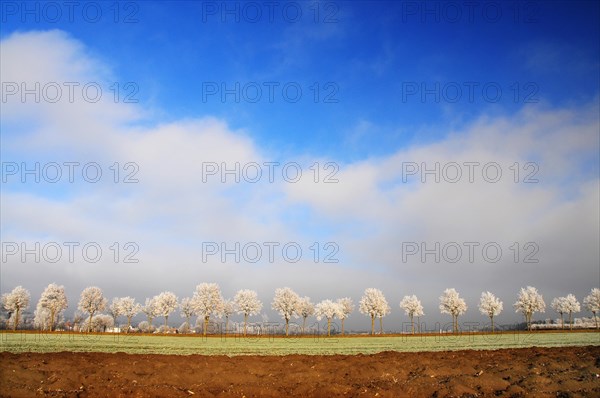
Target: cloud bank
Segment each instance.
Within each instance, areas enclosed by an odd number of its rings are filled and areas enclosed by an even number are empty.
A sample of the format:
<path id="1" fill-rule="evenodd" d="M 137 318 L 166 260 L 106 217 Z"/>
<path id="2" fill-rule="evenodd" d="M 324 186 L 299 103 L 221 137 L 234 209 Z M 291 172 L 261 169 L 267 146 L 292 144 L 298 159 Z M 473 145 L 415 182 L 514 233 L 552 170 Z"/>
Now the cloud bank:
<path id="1" fill-rule="evenodd" d="M 72 310 L 84 287 L 97 284 L 108 297 L 131 295 L 141 301 L 166 289 L 181 297 L 190 296 L 200 282 L 218 282 L 229 298 L 240 288 L 256 289 L 268 309 L 276 287 L 288 286 L 316 301 L 351 296 L 357 303 L 366 287 L 381 288 L 392 306 L 388 327 L 398 329 L 405 318 L 397 304 L 405 294 L 417 294 L 423 301 L 427 323 L 447 321 L 437 310 L 438 297 L 446 287 L 454 287 L 466 298 L 469 310 L 464 318 L 484 322 L 476 309 L 480 293 L 489 289 L 504 301 L 505 310 L 498 322 L 519 322 L 511 307 L 521 286 L 536 285 L 548 302 L 554 296 L 575 293 L 580 299 L 600 282 L 598 150 L 599 146 L 597 100 L 584 106 L 558 109 L 547 105 L 523 107 L 517 114 L 481 118 L 458 130 L 447 131 L 442 140 L 398 148 L 393 154 L 350 162 L 315 157 L 305 153 L 294 155 L 260 147 L 250 131 L 229 128 L 227 121 L 203 114 L 183 120 L 157 120 L 153 110 L 141 104 L 117 102 L 109 86 L 116 80 L 107 64 L 75 39 L 60 31 L 16 33 L 1 40 L 3 97 L 2 110 L 2 242 L 24 243 L 30 249 L 40 242 L 41 259 L 3 252 L 1 291 L 8 291 L 20 283 L 31 290 L 35 301 L 46 284 L 55 282 L 66 285 Z M 36 163 L 61 165 L 62 178 L 56 183 L 11 169 L 14 165 L 32 167 Z M 40 90 L 51 81 L 63 87 L 62 97 L 52 102 L 52 84 L 37 103 L 34 95 L 6 94 L 9 89 L 40 86 Z M 94 103 L 78 89 L 91 81 L 102 88 L 102 96 Z M 87 261 L 81 247 L 93 241 L 103 250 L 98 262 Z M 48 242 L 59 242 L 64 253 L 55 263 L 46 261 L 54 252 L 41 253 Z M 90 175 L 99 167 L 103 174 L 96 183 L 87 181 L 80 171 L 91 162 Z M 356 312 L 346 321 L 350 328 L 366 328 L 366 318 Z M 67 163 L 78 163 L 71 183 L 67 178 Z M 78 242 L 71 262 L 64 242 Z M 64 82 L 77 82 L 71 102 Z M 221 242 L 229 251 L 223 260 Z M 124 262 L 127 254 L 138 263 Z M 267 310 L 273 321 L 278 316 Z"/>

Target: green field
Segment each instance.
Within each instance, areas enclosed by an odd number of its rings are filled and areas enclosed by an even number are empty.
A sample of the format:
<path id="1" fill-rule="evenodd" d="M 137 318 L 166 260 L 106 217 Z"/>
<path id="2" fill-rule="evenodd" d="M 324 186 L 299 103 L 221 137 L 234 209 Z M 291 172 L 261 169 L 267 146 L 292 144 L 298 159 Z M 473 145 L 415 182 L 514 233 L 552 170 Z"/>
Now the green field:
<path id="1" fill-rule="evenodd" d="M 340 354 L 370 354 L 385 351 L 436 351 L 469 349 L 482 350 L 505 348 L 519 348 L 535 346 L 551 347 L 562 346 L 600 345 L 600 333 L 596 332 L 513 333 L 493 334 L 431 335 L 424 336 L 328 337 L 319 336 L 298 338 L 270 337 L 213 336 L 205 338 L 200 336 L 129 335 L 121 334 L 37 333 L 5 333 L 0 333 L 0 350 L 14 353 L 71 351 L 76 352 L 123 352 L 139 354 L 174 354 L 185 355 L 192 354 L 215 355 L 276 355 L 299 354 L 325 355 Z"/>

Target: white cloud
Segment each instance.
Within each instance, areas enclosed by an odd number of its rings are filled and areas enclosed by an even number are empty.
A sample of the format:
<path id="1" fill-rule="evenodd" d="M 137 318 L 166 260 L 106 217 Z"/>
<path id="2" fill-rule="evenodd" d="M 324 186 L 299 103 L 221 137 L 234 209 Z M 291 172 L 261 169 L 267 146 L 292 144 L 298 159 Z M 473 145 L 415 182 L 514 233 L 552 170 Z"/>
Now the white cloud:
<path id="1" fill-rule="evenodd" d="M 595 105 L 570 110 L 527 108 L 509 118 L 481 118 L 462 131 L 449 132 L 443 140 L 402 149 L 390 155 L 340 165 L 336 184 L 315 183 L 309 165 L 337 159 L 282 159 L 280 154 L 266 151 L 254 142 L 250 131 L 233 131 L 225 121 L 211 118 L 183 120 L 147 127 L 140 123 L 147 111 L 138 105 L 115 103 L 108 97 L 93 105 L 84 101 L 31 104 L 11 99 L 3 110 L 3 160 L 8 152 L 15 160 L 98 161 L 107 173 L 100 183 L 34 184 L 24 186 L 13 179 L 2 187 L 2 241 L 97 241 L 108 253 L 99 263 L 22 264 L 15 257 L 2 266 L 2 291 L 29 282 L 34 292 L 53 280 L 65 284 L 73 297 L 90 282 L 105 287 L 110 295 L 136 294 L 139 300 L 168 287 L 181 296 L 188 295 L 196 284 L 207 280 L 221 283 L 231 293 L 240 288 L 258 289 L 261 299 L 270 302 L 275 287 L 288 285 L 316 299 L 350 296 L 357 300 L 366 286 L 382 288 L 393 305 L 395 321 L 402 319 L 396 304 L 404 294 L 419 294 L 432 321 L 439 317 L 435 301 L 445 287 L 456 287 L 473 304 L 482 290 L 492 290 L 508 304 L 523 284 L 534 284 L 541 290 L 584 293 L 598 280 L 598 137 L 599 123 Z M 2 41 L 3 81 L 109 81 L 111 72 L 80 43 L 59 31 L 14 34 Z M 280 260 L 273 264 L 221 263 L 217 255 L 203 264 L 200 251 L 204 241 L 251 242 L 299 242 L 304 250 L 303 259 L 293 265 Z M 403 264 L 401 242 L 499 242 L 505 251 L 499 263 L 421 263 L 416 255 Z M 286 183 L 277 173 L 275 183 L 258 183 L 222 184 L 216 175 L 202 181 L 202 162 L 249 163 L 300 161 L 305 173 L 300 183 Z M 459 183 L 421 183 L 413 177 L 403 183 L 402 168 L 408 162 L 435 164 L 474 162 L 500 164 L 503 174 L 499 183 L 484 182 L 478 166 L 474 183 L 468 183 L 466 173 Z M 115 263 L 108 248 L 114 242 L 136 241 L 140 247 L 138 264 Z M 339 264 L 313 263 L 311 244 L 332 241 L 340 245 Z M 134 161 L 139 167 L 137 184 L 113 184 L 109 165 Z M 510 244 L 531 242 L 539 244 L 539 264 L 513 263 Z M 536 184 L 514 183 L 511 167 L 517 161 L 521 167 L 531 160 L 539 166 Z M 349 319 L 354 326 L 363 318 L 356 314 Z M 18 126 L 32 126 L 23 133 Z M 36 62 L 27 59 L 36 52 Z"/>

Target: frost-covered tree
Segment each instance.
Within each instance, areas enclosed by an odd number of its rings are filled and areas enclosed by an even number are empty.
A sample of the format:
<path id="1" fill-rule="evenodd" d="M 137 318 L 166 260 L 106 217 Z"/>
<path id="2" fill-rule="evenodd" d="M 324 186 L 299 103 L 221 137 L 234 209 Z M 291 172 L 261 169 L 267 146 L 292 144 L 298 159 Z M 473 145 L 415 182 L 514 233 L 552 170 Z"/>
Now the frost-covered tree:
<path id="1" fill-rule="evenodd" d="M 482 314 L 487 316 L 490 318 L 491 324 L 492 334 L 494 331 L 494 317 L 498 315 L 502 312 L 503 308 L 503 303 L 492 293 L 487 291 L 482 293 L 480 300 L 479 309 Z"/>
<path id="2" fill-rule="evenodd" d="M 359 311 L 365 315 L 370 316 L 371 320 L 371 334 L 374 335 L 374 323 L 375 317 L 380 317 L 380 333 L 383 334 L 382 318 L 389 313 L 391 309 L 386 300 L 384 295 L 381 290 L 374 288 L 367 288 L 362 297 L 359 304 Z"/>
<path id="3" fill-rule="evenodd" d="M 224 316 L 226 321 L 225 328 L 225 334 L 227 334 L 229 329 L 228 326 L 229 318 L 236 310 L 236 306 L 234 301 L 228 299 L 224 299 L 221 303 L 219 310 L 219 317 Z"/>
<path id="4" fill-rule="evenodd" d="M 378 315 L 380 326 L 380 334 L 382 335 L 384 334 L 383 323 L 383 317 L 387 315 L 391 312 L 391 308 L 386 301 L 385 303 L 386 304 L 381 307 L 381 311 L 379 311 Z"/>
<path id="5" fill-rule="evenodd" d="M 160 315 L 159 310 L 157 303 L 157 295 L 152 298 L 146 298 L 145 303 L 141 310 L 147 316 L 148 322 L 148 326 L 149 330 L 153 330 L 153 321 L 156 317 Z"/>
<path id="6" fill-rule="evenodd" d="M 177 296 L 173 293 L 168 291 L 166 291 L 159 294 L 156 298 L 157 311 L 159 315 L 165 317 L 165 321 L 164 326 L 167 327 L 168 325 L 168 318 L 171 313 L 177 309 L 178 305 L 178 300 Z"/>
<path id="7" fill-rule="evenodd" d="M 13 319 L 13 330 L 16 330 L 19 324 L 21 317 L 22 312 L 26 310 L 29 306 L 30 302 L 30 292 L 21 286 L 17 286 L 9 293 L 2 295 L 1 300 L 3 308 L 11 314 L 10 319 Z"/>
<path id="8" fill-rule="evenodd" d="M 255 315 L 259 314 L 262 308 L 262 304 L 258 297 L 257 292 L 252 290 L 244 289 L 237 292 L 234 298 L 234 302 L 237 309 L 237 314 L 244 314 L 244 337 L 247 332 L 247 322 L 248 316 Z"/>
<path id="9" fill-rule="evenodd" d="M 143 310 L 141 305 L 135 301 L 135 299 L 129 296 L 125 296 L 119 300 L 119 308 L 121 314 L 127 317 L 127 326 L 126 331 L 129 332 L 131 325 L 131 321 L 133 317 Z"/>
<path id="10" fill-rule="evenodd" d="M 569 320 L 570 330 L 572 330 L 573 322 L 573 321 L 572 317 L 573 313 L 577 313 L 580 312 L 581 308 L 580 304 L 577 299 L 573 294 L 568 294 L 564 299 L 564 306 L 565 312 L 569 312 Z"/>
<path id="11" fill-rule="evenodd" d="M 186 334 L 190 332 L 190 324 L 187 322 L 183 322 L 179 327 L 178 329 L 177 329 L 179 333 L 184 334 Z"/>
<path id="12" fill-rule="evenodd" d="M 97 318 L 97 319 L 96 323 L 99 330 L 100 331 L 105 332 L 109 328 L 113 328 L 115 325 L 113 318 L 110 315 L 106 314 L 98 314 L 93 318 Z"/>
<path id="13" fill-rule="evenodd" d="M 576 298 L 573 294 L 570 294 L 565 297 L 554 298 L 551 303 L 551 308 L 552 308 L 561 315 L 561 325 L 564 330 L 564 319 L 563 314 L 568 313 L 569 315 L 569 321 L 570 329 L 572 329 L 572 314 L 581 311 L 580 304 Z"/>
<path id="14" fill-rule="evenodd" d="M 85 322 L 87 318 L 81 311 L 77 310 L 75 310 L 73 316 L 73 330 L 79 331 L 83 330 L 82 326 Z"/>
<path id="15" fill-rule="evenodd" d="M 38 302 L 35 309 L 34 314 L 34 318 L 33 323 L 35 328 L 42 330 L 50 330 L 51 318 L 50 320 L 51 315 L 49 309 L 42 307 L 41 302 Z"/>
<path id="16" fill-rule="evenodd" d="M 298 318 L 298 307 L 300 300 L 299 295 L 292 290 L 292 289 L 288 287 L 282 288 L 277 288 L 275 292 L 275 296 L 272 305 L 272 309 L 278 312 L 284 319 L 286 324 L 285 329 L 286 337 L 289 333 L 289 321 L 292 316 Z"/>
<path id="17" fill-rule="evenodd" d="M 152 332 L 154 328 L 152 327 L 148 321 L 142 321 L 138 324 L 138 328 L 141 332 L 145 333 L 149 333 Z"/>
<path id="18" fill-rule="evenodd" d="M 597 330 L 599 328 L 599 324 L 597 315 L 600 311 L 600 288 L 593 288 L 588 296 L 585 297 L 583 301 L 584 305 L 588 311 L 592 312 L 596 325 Z"/>
<path id="19" fill-rule="evenodd" d="M 453 331 L 455 334 L 458 330 L 458 316 L 463 314 L 467 311 L 467 306 L 465 300 L 459 297 L 459 293 L 455 289 L 451 288 L 450 289 L 446 289 L 440 298 L 440 303 L 439 308 L 442 313 L 446 313 L 452 315 L 453 319 Z"/>
<path id="20" fill-rule="evenodd" d="M 80 332 L 86 330 L 84 331 L 88 331 L 91 329 L 95 331 L 96 323 L 97 320 L 95 315 L 91 321 L 87 316 L 83 318 L 81 318 L 81 322 L 79 325 L 79 329 L 78 329 Z"/>
<path id="21" fill-rule="evenodd" d="M 81 326 L 81 329 L 90 331 L 99 332 L 105 332 L 107 328 L 110 328 L 114 326 L 114 321 L 112 316 L 105 314 L 95 314 L 92 319 L 86 317 L 86 319 Z"/>
<path id="22" fill-rule="evenodd" d="M 46 329 L 53 330 L 62 312 L 68 307 L 67 298 L 65 293 L 64 286 L 60 286 L 54 283 L 50 283 L 42 293 L 36 309 L 36 320 L 34 320 L 38 327 L 42 326 L 42 329 Z"/>
<path id="23" fill-rule="evenodd" d="M 314 315 L 315 311 L 315 305 L 311 302 L 310 298 L 305 296 L 299 299 L 297 313 L 303 318 L 302 333 L 305 334 L 306 325 L 306 321 L 308 317 Z"/>
<path id="24" fill-rule="evenodd" d="M 517 301 L 514 305 L 516 312 L 521 312 L 524 316 L 527 324 L 528 330 L 531 330 L 531 321 L 532 315 L 536 312 L 545 312 L 546 306 L 542 296 L 535 287 L 528 286 L 525 288 L 521 288 Z"/>
<path id="25" fill-rule="evenodd" d="M 196 286 L 196 289 L 192 298 L 193 306 L 194 310 L 198 316 L 204 318 L 203 334 L 206 335 L 211 315 L 219 316 L 219 311 L 223 300 L 219 286 L 215 283 L 203 283 Z"/>
<path id="26" fill-rule="evenodd" d="M 405 295 L 399 304 L 400 308 L 404 310 L 405 314 L 409 316 L 411 323 L 411 333 L 413 334 L 415 333 L 414 328 L 414 316 L 419 317 L 424 315 L 423 308 L 420 301 L 416 295 Z"/>
<path id="27" fill-rule="evenodd" d="M 555 310 L 556 312 L 560 314 L 561 320 L 561 328 L 564 329 L 564 314 L 566 311 L 566 307 L 565 303 L 566 297 L 560 297 L 552 299 L 551 304 L 550 303 L 551 308 Z"/>
<path id="28" fill-rule="evenodd" d="M 98 312 L 103 311 L 106 307 L 107 303 L 107 299 L 103 295 L 102 291 L 99 287 L 92 286 L 84 289 L 81 294 L 79 303 L 78 308 L 82 311 L 90 314 L 89 318 L 88 327 L 88 332 L 91 332 L 92 328 L 92 317 Z"/>
<path id="29" fill-rule="evenodd" d="M 338 317 L 341 321 L 341 334 L 344 335 L 344 322 L 347 317 L 353 312 L 355 307 L 353 302 L 351 298 L 346 297 L 336 300 L 339 307 L 339 311 Z"/>
<path id="30" fill-rule="evenodd" d="M 185 330 L 189 330 L 191 327 L 190 321 L 191 317 L 195 316 L 196 315 L 193 307 L 193 303 L 191 298 L 187 297 L 181 300 L 180 307 L 181 311 L 180 315 L 186 319 L 187 329 Z"/>
<path id="31" fill-rule="evenodd" d="M 315 305 L 315 313 L 317 320 L 321 320 L 323 318 L 327 318 L 327 335 L 330 336 L 331 322 L 333 318 L 341 313 L 341 309 L 339 304 L 334 302 L 330 300 L 324 300 Z"/>
<path id="32" fill-rule="evenodd" d="M 108 307 L 108 313 L 113 319 L 113 324 L 117 325 L 117 319 L 121 314 L 122 316 L 121 309 L 121 305 L 120 301 L 121 299 L 117 297 L 113 298 L 113 299 Z"/>

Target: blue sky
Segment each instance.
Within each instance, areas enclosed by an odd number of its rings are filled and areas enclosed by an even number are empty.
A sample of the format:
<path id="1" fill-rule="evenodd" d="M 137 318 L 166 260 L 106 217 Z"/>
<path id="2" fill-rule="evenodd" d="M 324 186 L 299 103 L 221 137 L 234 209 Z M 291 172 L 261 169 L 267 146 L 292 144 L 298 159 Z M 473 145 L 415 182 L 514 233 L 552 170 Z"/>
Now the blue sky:
<path id="1" fill-rule="evenodd" d="M 99 162 L 105 174 L 100 183 L 22 183 L 10 175 L 2 185 L 2 241 L 138 241 L 148 275 L 146 284 L 134 287 L 140 299 L 169 288 L 182 297 L 192 288 L 175 275 L 185 275 L 199 283 L 211 278 L 221 283 L 227 296 L 242 288 L 255 288 L 265 303 L 270 301 L 273 288 L 287 283 L 317 300 L 350 294 L 357 302 L 363 289 L 372 285 L 389 291 L 395 321 L 402 319 L 396 302 L 405 294 L 420 293 L 429 305 L 425 312 L 439 317 L 435 301 L 445 286 L 466 290 L 473 319 L 477 319 L 476 301 L 482 289 L 495 290 L 511 302 L 522 284 L 536 284 L 550 296 L 574 293 L 580 298 L 600 282 L 598 239 L 598 115 L 600 76 L 600 4 L 596 2 L 477 2 L 474 9 L 464 2 L 352 1 L 322 2 L 279 2 L 270 21 L 269 2 L 81 2 L 102 13 L 95 24 L 77 7 L 72 22 L 63 3 L 59 20 L 45 2 L 3 2 L 1 27 L 3 91 L 10 82 L 98 82 L 103 88 L 103 99 L 94 105 L 83 101 L 36 104 L 13 95 L 2 101 L 2 162 Z M 511 242 L 539 242 L 542 265 L 521 267 L 500 262 L 481 268 L 425 264 L 397 265 L 402 241 L 501 241 L 506 253 Z M 270 264 L 197 264 L 200 241 L 273 241 L 302 241 L 305 253 L 312 242 L 337 242 L 339 264 Z M 201 181 L 202 162 L 254 162 L 299 162 L 305 174 L 301 182 L 221 184 Z M 402 181 L 403 162 L 449 163 L 454 162 L 497 162 L 503 169 L 502 183 L 440 184 Z M 99 268 L 71 265 L 42 267 L 30 289 L 36 292 L 52 280 L 65 284 L 73 296 L 89 283 L 102 284 L 115 263 Z M 139 184 L 111 184 L 109 166 L 115 162 L 139 164 Z M 29 268 L 3 262 L 1 291 L 30 280 Z M 511 183 L 513 163 L 537 162 L 539 184 Z M 337 184 L 314 183 L 309 166 L 332 162 L 339 167 Z M 130 294 L 125 289 L 140 271 L 139 265 L 127 270 L 121 283 L 103 285 L 109 296 Z M 483 287 L 473 287 L 458 276 L 469 272 Z M 223 85 L 230 90 L 240 86 L 239 100 L 232 94 L 220 97 Z M 112 98 L 115 82 L 120 88 L 119 102 Z M 170 274 L 163 263 L 173 261 L 176 272 Z M 123 103 L 124 95 L 132 94 L 137 103 Z M 223 12 L 224 4 L 241 15 Z M 568 262 L 580 272 L 566 270 Z M 255 9 L 262 13 L 253 23 Z M 348 280 L 344 290 L 338 280 Z"/>
<path id="2" fill-rule="evenodd" d="M 233 127 L 251 128 L 261 143 L 287 147 L 293 152 L 308 151 L 354 159 L 390 152 L 411 142 L 440 136 L 437 126 L 462 126 L 485 112 L 504 114 L 516 111 L 527 101 L 539 101 L 546 106 L 559 106 L 592 100 L 597 93 L 598 25 L 598 4 L 594 2 L 567 3 L 543 2 L 505 4 L 481 3 L 472 8 L 461 3 L 371 2 L 292 3 L 285 17 L 282 4 L 275 8 L 270 22 L 268 3 L 256 3 L 263 16 L 252 24 L 254 8 L 240 3 L 230 3 L 232 11 L 237 5 L 239 14 L 226 14 L 220 3 L 186 1 L 123 3 L 119 6 L 119 23 L 114 23 L 116 9 L 113 3 L 102 3 L 102 15 L 97 23 L 86 23 L 83 10 L 75 9 L 73 23 L 65 10 L 58 23 L 52 23 L 52 10 L 39 6 L 40 22 L 36 23 L 33 15 L 6 15 L 2 35 L 30 29 L 62 29 L 84 43 L 87 51 L 107 64 L 120 81 L 134 81 L 140 89 L 135 98 L 156 110 L 157 117 L 180 118 L 210 115 L 226 118 Z M 224 104 L 218 94 L 209 96 L 203 101 L 203 85 L 212 82 L 231 88 L 256 82 L 262 90 L 262 100 L 253 103 L 228 95 Z M 290 103 L 283 98 L 281 88 L 288 82 L 298 83 L 303 91 L 299 103 Z M 278 82 L 273 103 L 268 102 L 268 88 L 263 82 Z M 430 94 L 422 101 L 421 84 L 434 91 L 437 83 L 441 97 Z M 417 94 L 405 94 L 408 85 L 417 84 Z M 369 126 L 369 140 L 360 135 L 365 125 Z M 338 103 L 322 103 L 329 93 Z M 494 83 L 488 94 L 482 92 L 484 85 Z M 444 100 L 461 94 L 456 104 Z M 302 9 L 302 17 L 292 18 L 296 9 Z M 469 99 L 469 82 L 473 82 L 473 97 Z M 493 104 L 498 86 L 502 97 Z M 319 103 L 314 102 L 315 90 L 320 94 Z"/>

